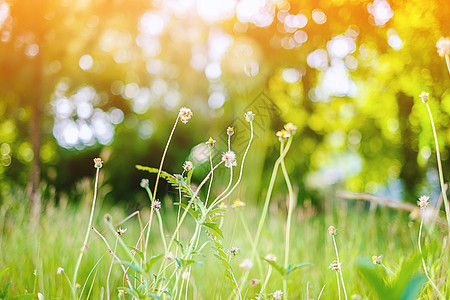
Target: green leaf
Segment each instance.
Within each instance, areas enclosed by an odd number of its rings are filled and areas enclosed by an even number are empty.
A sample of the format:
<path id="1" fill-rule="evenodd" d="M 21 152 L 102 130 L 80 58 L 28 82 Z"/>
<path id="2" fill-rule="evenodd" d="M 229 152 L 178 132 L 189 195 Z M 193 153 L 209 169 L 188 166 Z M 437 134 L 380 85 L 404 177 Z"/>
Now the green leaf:
<path id="1" fill-rule="evenodd" d="M 203 226 L 207 227 L 217 234 L 219 237 L 223 238 L 223 234 L 221 230 L 217 224 L 215 223 L 206 222 L 202 224 Z"/>
<path id="2" fill-rule="evenodd" d="M 287 275 L 286 271 L 282 266 L 278 265 L 275 261 L 269 260 L 266 259 L 266 258 L 262 258 L 268 263 L 282 275 L 280 276 L 284 276 Z"/>
<path id="3" fill-rule="evenodd" d="M 126 261 L 121 261 L 122 263 L 123 264 L 129 267 L 136 272 L 141 273 L 139 274 L 145 275 L 145 273 L 146 273 L 144 269 L 140 268 L 140 267 L 135 265 L 130 262 Z"/>
<path id="4" fill-rule="evenodd" d="M 414 275 L 405 287 L 401 296 L 400 295 L 400 300 L 413 300 L 417 299 L 419 294 L 423 287 L 426 281 L 427 281 L 426 276 L 422 275 Z"/>
<path id="5" fill-rule="evenodd" d="M 290 274 L 292 272 L 302 267 L 312 265 L 311 263 L 300 263 L 302 264 L 298 264 L 292 265 L 294 266 L 289 265 L 286 271 L 286 276 Z"/>
<path id="6" fill-rule="evenodd" d="M 189 265 L 195 262 L 194 260 L 188 260 L 177 258 L 176 257 L 176 261 L 178 265 L 181 269 L 184 268 Z"/>
<path id="7" fill-rule="evenodd" d="M 161 258 L 163 257 L 163 254 L 159 254 L 151 257 L 150 258 L 146 264 L 145 272 L 149 272 L 150 271 L 152 266 Z"/>
<path id="8" fill-rule="evenodd" d="M 194 210 L 192 206 L 191 206 L 188 211 L 192 216 L 193 217 L 197 220 L 198 220 L 200 216 L 200 212 L 198 210 Z M 175 203 L 174 205 L 180 206 L 186 210 L 187 206 L 186 204 L 180 203 Z"/>
<path id="9" fill-rule="evenodd" d="M 118 291 L 122 290 L 138 298 L 138 299 L 140 298 L 138 293 L 133 289 L 132 289 L 125 287 L 121 287 L 117 289 L 120 290 Z"/>
<path id="10" fill-rule="evenodd" d="M 5 274 L 9 269 L 9 267 L 7 267 L 3 269 L 0 273 L 0 281 L 2 279 Z"/>

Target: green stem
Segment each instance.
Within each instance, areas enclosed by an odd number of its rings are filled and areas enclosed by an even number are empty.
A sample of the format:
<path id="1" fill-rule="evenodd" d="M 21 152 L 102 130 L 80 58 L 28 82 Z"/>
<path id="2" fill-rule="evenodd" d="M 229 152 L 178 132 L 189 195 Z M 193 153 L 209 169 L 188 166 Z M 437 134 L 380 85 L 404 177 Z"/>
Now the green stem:
<path id="1" fill-rule="evenodd" d="M 382 263 L 381 264 L 381 265 L 390 275 L 395 276 L 395 273 L 389 268 Z"/>
<path id="2" fill-rule="evenodd" d="M 337 247 L 334 235 L 332 235 L 332 238 L 336 254 L 336 258 L 339 266 L 340 268 L 340 272 L 339 270 L 341 281 L 342 281 L 342 285 L 345 298 L 347 300 L 347 295 L 344 281 L 342 273 L 342 265 L 341 267 L 339 256 Z"/>
<path id="3" fill-rule="evenodd" d="M 83 245 L 76 265 L 72 282 L 72 289 L 73 299 L 77 299 L 76 287 L 78 273 L 82 258 L 87 248 L 87 244 L 89 237 L 91 229 L 94 213 L 96 200 L 97 198 L 98 184 L 99 174 L 100 168 L 96 168 L 96 175 L 94 189 L 94 196 L 92 204 L 90 216 L 86 234 L 85 237 Z"/>
<path id="4" fill-rule="evenodd" d="M 421 217 L 421 221 L 419 230 L 418 243 L 419 253 L 420 251 L 423 266 L 425 274 L 433 288 L 438 294 L 440 299 L 446 300 L 445 299 L 445 298 L 441 293 L 430 277 L 428 273 L 427 269 L 423 255 L 421 245 L 421 239 L 423 223 L 423 217 Z"/>
<path id="5" fill-rule="evenodd" d="M 428 111 L 432 127 L 434 137 L 435 141 L 436 152 L 440 183 L 443 199 L 446 214 L 448 226 L 450 227 L 450 212 L 449 205 L 446 192 L 444 185 L 444 182 L 443 173 L 441 160 L 439 147 L 436 130 L 434 122 L 431 111 L 429 107 L 428 103 L 425 103 Z"/>
<path id="6" fill-rule="evenodd" d="M 450 75 L 450 62 L 449 55 L 447 54 L 445 54 L 445 57 L 447 68 Z"/>
<path id="7" fill-rule="evenodd" d="M 210 193 L 214 176 L 211 173 L 211 178 L 208 189 L 207 196 L 205 202 L 205 207 L 207 206 L 210 195 Z M 209 146 L 209 153 L 210 167 L 211 171 L 213 169 L 212 152 L 212 146 Z"/>
<path id="8" fill-rule="evenodd" d="M 272 267 L 270 264 L 269 267 L 267 274 L 260 291 L 259 294 L 263 294 L 264 291 L 269 281 L 270 277 L 272 273 Z"/>
<path id="9" fill-rule="evenodd" d="M 341 293 L 340 288 L 339 277 L 338 272 L 340 271 L 336 271 L 337 282 L 338 290 L 338 299 L 341 300 Z"/>
<path id="10" fill-rule="evenodd" d="M 147 185 L 145 188 L 149 197 L 151 204 L 150 215 L 149 220 L 146 225 L 147 229 L 147 232 L 145 242 L 144 254 L 145 262 L 147 259 L 147 252 L 150 235 L 151 228 L 153 215 L 154 215 L 154 202 L 153 200 L 151 191 L 149 187 Z M 144 229 L 145 231 L 145 226 Z"/>
<path id="11" fill-rule="evenodd" d="M 290 240 L 290 232 L 293 212 L 295 203 L 294 202 L 294 195 L 291 182 L 287 171 L 283 157 L 281 161 L 281 166 L 288 190 L 289 198 L 289 203 L 287 220 L 286 229 L 285 255 L 284 262 L 284 269 L 287 270 L 289 263 Z M 287 299 L 287 276 L 283 276 L 283 283 L 284 291 L 283 295 L 284 299 Z M 283 141 L 281 146 L 283 148 Z M 289 138 L 292 139 L 292 137 Z"/>
<path id="12" fill-rule="evenodd" d="M 167 253 L 167 244 L 165 238 L 164 229 L 162 221 L 162 218 L 160 213 L 159 210 L 156 210 L 156 212 L 159 224 L 160 229 L 160 233 L 164 248 L 166 253 Z"/>

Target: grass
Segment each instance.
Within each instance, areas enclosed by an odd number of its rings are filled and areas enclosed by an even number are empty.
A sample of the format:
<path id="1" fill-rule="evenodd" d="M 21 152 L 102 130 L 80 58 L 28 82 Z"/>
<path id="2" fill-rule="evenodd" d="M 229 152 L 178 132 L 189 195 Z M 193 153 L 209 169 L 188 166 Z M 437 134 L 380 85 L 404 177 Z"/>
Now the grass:
<path id="1" fill-rule="evenodd" d="M 334 249 L 327 231 L 328 224 L 334 224 L 338 230 L 336 238 L 339 244 L 340 259 L 345 269 L 346 286 L 349 297 L 355 294 L 371 298 L 372 293 L 358 276 L 357 267 L 358 257 L 370 262 L 373 255 L 383 254 L 385 264 L 395 271 L 401 262 L 417 248 L 417 233 L 420 223 L 409 221 L 407 214 L 380 209 L 372 220 L 367 209 L 352 202 L 336 200 L 328 203 L 332 208 L 328 214 L 314 213 L 312 209 L 304 206 L 297 208 L 293 221 L 290 260 L 296 263 L 307 262 L 313 264 L 293 272 L 287 282 L 291 299 L 305 299 L 307 282 L 311 283 L 309 295 L 316 299 L 323 285 L 326 285 L 321 299 L 333 299 L 337 293 L 335 273 L 327 269 L 334 255 Z M 1 211 L 4 216 L 1 224 L 0 269 L 9 268 L 1 283 L 3 287 L 8 280 L 12 282 L 8 292 L 11 296 L 40 291 L 47 299 L 65 299 L 71 296 L 70 287 L 63 276 L 57 273 L 58 266 L 64 268 L 67 274 L 71 275 L 83 241 L 84 230 L 78 225 L 88 223 L 90 210 L 87 193 L 84 201 L 78 206 L 67 203 L 53 204 L 55 199 L 47 199 L 48 204 L 43 214 L 40 227 L 36 228 L 29 221 L 29 211 L 26 205 L 26 196 L 22 195 L 12 195 L 2 203 Z M 190 300 L 195 285 L 199 299 L 227 299 L 230 293 L 223 270 L 208 244 L 204 252 L 203 266 L 195 264 L 191 270 Z M 243 210 L 248 220 L 249 230 L 255 233 L 259 209 L 253 205 L 236 209 L 227 209 L 223 226 L 223 233 L 226 238 L 224 248 L 238 247 L 241 253 L 230 262 L 238 279 L 241 274 L 238 264 L 251 254 L 251 244 L 244 232 L 238 210 Z M 91 292 L 91 299 L 100 299 L 111 261 L 103 242 L 93 234 L 79 271 L 79 282 L 82 286 L 96 263 L 100 261 L 87 284 L 82 298 L 87 296 L 93 276 L 97 276 Z M 284 252 L 284 233 L 285 213 L 274 202 L 269 209 L 270 213 L 262 231 L 259 247 L 260 253 L 273 253 L 280 258 Z M 103 219 L 104 213 L 111 213 L 114 223 L 126 217 L 123 207 L 103 207 L 96 213 L 94 224 L 102 230 L 106 230 Z M 131 219 L 121 227 L 129 228 L 124 235 L 124 242 L 132 244 L 140 234 L 137 219 Z M 118 264 L 114 264 L 111 276 L 112 299 L 116 298 L 118 286 L 123 286 L 123 275 Z M 282 289 L 282 277 L 274 271 L 266 288 L 268 293 Z M 174 207 L 163 211 L 167 227 L 173 230 L 178 210 Z M 442 262 L 428 259 L 429 276 L 437 277 L 436 271 Z M 195 222 L 187 222 L 180 233 L 186 237 L 194 231 Z M 155 254 L 164 250 L 155 234 L 155 240 L 150 241 Z M 427 237 L 428 241 L 438 242 L 441 233 L 438 231 Z M 424 288 L 420 299 L 427 299 L 432 293 L 432 288 Z M 248 277 L 263 280 L 255 266 Z M 247 297 L 253 296 L 259 291 L 259 287 L 248 288 Z M 110 241 L 115 241 L 111 234 L 105 234 Z M 117 255 L 124 256 L 120 250 Z"/>

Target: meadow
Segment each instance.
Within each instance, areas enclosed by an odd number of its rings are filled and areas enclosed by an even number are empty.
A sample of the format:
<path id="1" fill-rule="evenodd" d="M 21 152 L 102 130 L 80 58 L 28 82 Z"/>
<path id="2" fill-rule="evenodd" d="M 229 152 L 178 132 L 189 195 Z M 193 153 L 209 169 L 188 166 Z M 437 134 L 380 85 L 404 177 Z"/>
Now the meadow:
<path id="1" fill-rule="evenodd" d="M 125 207 L 102 204 L 109 188 L 102 188 L 102 170 L 109 166 L 99 158 L 94 159 L 95 178 L 77 183 L 79 201 L 77 205 L 68 197 L 46 196 L 44 209 L 38 224 L 31 218 L 25 189 L 15 188 L 2 195 L 0 241 L 1 299 L 279 299 L 448 299 L 449 260 L 447 223 L 444 216 L 429 205 L 429 197 L 421 196 L 417 207 L 408 212 L 379 205 L 339 197 L 331 190 L 322 198 L 321 209 L 307 201 L 297 206 L 297 190 L 292 185 L 284 162 L 296 132 L 296 126 L 289 122 L 277 134 L 281 156 L 275 161 L 270 182 L 265 189 L 265 198 L 258 207 L 254 199 L 237 199 L 232 193 L 238 185 L 252 185 L 251 179 L 242 177 L 246 157 L 252 150 L 254 112 L 248 111 L 244 117 L 252 128 L 243 158 L 236 158 L 232 145 L 233 128 L 227 128 L 228 148 L 219 161 L 213 161 L 214 139 L 210 138 L 206 143 L 210 149 L 210 171 L 201 182 L 191 182 L 195 166 L 187 160 L 180 175 L 163 171 L 163 165 L 174 132 L 179 122 L 187 123 L 193 114 L 188 108 L 181 108 L 164 150 L 159 168 L 136 166 L 139 170 L 157 175 L 155 184 L 144 178 L 140 184 L 149 199 L 148 204 L 134 212 L 127 212 Z M 166 180 L 178 191 L 178 196 L 166 196 L 160 201 L 157 195 L 158 180 Z M 228 185 L 213 189 L 214 173 L 218 167 L 230 169 Z M 286 182 L 285 190 L 273 191 L 277 176 Z M 285 196 L 271 198 L 274 192 Z"/>

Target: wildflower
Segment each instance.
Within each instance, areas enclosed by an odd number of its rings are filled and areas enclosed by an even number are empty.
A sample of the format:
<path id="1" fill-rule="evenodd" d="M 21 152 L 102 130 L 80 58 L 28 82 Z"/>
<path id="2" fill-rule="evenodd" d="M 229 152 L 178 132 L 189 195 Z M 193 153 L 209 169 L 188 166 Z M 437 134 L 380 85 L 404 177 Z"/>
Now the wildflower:
<path id="1" fill-rule="evenodd" d="M 230 126 L 226 129 L 228 130 L 226 131 L 228 136 L 230 136 L 234 135 L 234 128 Z"/>
<path id="2" fill-rule="evenodd" d="M 417 205 L 418 205 L 420 209 L 424 209 L 425 208 L 429 205 L 429 201 L 430 197 L 425 195 L 421 195 L 423 196 L 420 196 L 418 202 L 417 200 Z"/>
<path id="3" fill-rule="evenodd" d="M 419 96 L 422 100 L 423 103 L 427 103 L 429 99 L 428 100 L 429 94 L 430 93 L 422 92 Z"/>
<path id="4" fill-rule="evenodd" d="M 259 285 L 260 281 L 261 280 L 255 279 L 251 279 L 249 283 L 252 287 L 254 287 L 258 285 Z"/>
<path id="5" fill-rule="evenodd" d="M 125 296 L 125 291 L 123 290 L 119 290 L 118 294 L 119 296 L 119 298 L 124 298 Z"/>
<path id="6" fill-rule="evenodd" d="M 291 135 L 287 130 L 283 129 L 279 131 L 276 134 L 276 135 L 279 139 L 281 141 L 290 137 Z"/>
<path id="7" fill-rule="evenodd" d="M 110 214 L 106 213 L 104 216 L 105 221 L 109 222 L 110 220 L 111 222 L 112 216 Z"/>
<path id="8" fill-rule="evenodd" d="M 155 200 L 153 204 L 153 208 L 156 210 L 160 210 L 161 208 L 161 202 L 159 200 Z"/>
<path id="9" fill-rule="evenodd" d="M 226 202 L 222 202 L 219 204 L 219 208 L 223 209 L 227 209 L 229 207 L 224 203 Z"/>
<path id="10" fill-rule="evenodd" d="M 297 129 L 297 125 L 296 127 L 293 123 L 290 122 L 286 124 L 285 123 L 284 128 L 285 130 L 292 135 L 294 135 Z"/>
<path id="11" fill-rule="evenodd" d="M 237 200 L 235 200 L 231 206 L 233 208 L 237 208 L 246 206 L 246 203 L 242 201 L 239 199 Z"/>
<path id="12" fill-rule="evenodd" d="M 450 38 L 446 37 L 441 37 L 436 43 L 437 51 L 439 55 L 440 56 L 442 57 L 446 55 L 450 55 Z"/>
<path id="13" fill-rule="evenodd" d="M 81 287 L 82 286 L 78 283 L 76 283 L 75 287 L 77 288 L 75 289 L 80 289 Z"/>
<path id="14" fill-rule="evenodd" d="M 39 300 L 44 300 L 44 297 L 42 293 L 38 293 L 37 295 Z"/>
<path id="15" fill-rule="evenodd" d="M 140 186 L 143 188 L 147 188 L 149 185 L 149 179 L 144 178 L 144 179 L 141 180 Z"/>
<path id="16" fill-rule="evenodd" d="M 246 121 L 248 122 L 252 122 L 254 120 L 255 114 L 251 111 L 249 111 L 245 113 L 244 116 Z"/>
<path id="17" fill-rule="evenodd" d="M 175 258 L 172 252 L 170 252 L 164 256 L 164 259 L 168 261 L 171 261 Z"/>
<path id="18" fill-rule="evenodd" d="M 94 167 L 98 169 L 100 169 L 102 166 L 103 162 L 101 158 L 95 158 L 93 159 L 94 163 Z"/>
<path id="19" fill-rule="evenodd" d="M 382 257 L 381 255 L 379 256 L 372 256 L 373 265 L 374 264 L 381 264 L 382 262 Z"/>
<path id="20" fill-rule="evenodd" d="M 185 161 L 183 165 L 183 169 L 187 172 L 188 172 L 193 169 L 193 163 L 190 161 Z"/>
<path id="21" fill-rule="evenodd" d="M 340 271 L 340 267 L 341 263 L 336 262 L 338 261 L 334 261 L 330 264 L 329 269 L 336 271 Z"/>
<path id="22" fill-rule="evenodd" d="M 238 255 L 239 253 L 239 248 L 234 247 L 233 246 L 230 250 L 231 255 L 234 257 Z"/>
<path id="23" fill-rule="evenodd" d="M 222 161 L 224 162 L 226 167 L 228 168 L 232 168 L 233 166 L 237 166 L 236 155 L 233 151 L 228 151 L 224 153 L 223 153 L 222 157 Z"/>
<path id="24" fill-rule="evenodd" d="M 205 143 L 212 148 L 216 142 L 216 140 L 214 140 L 211 136 L 208 141 Z"/>
<path id="25" fill-rule="evenodd" d="M 328 229 L 329 234 L 332 236 L 336 235 L 336 228 L 334 226 L 330 226 Z"/>
<path id="26" fill-rule="evenodd" d="M 249 259 L 244 259 L 240 265 L 238 266 L 244 271 L 251 269 L 253 266 L 253 262 Z"/>
<path id="27" fill-rule="evenodd" d="M 85 243 L 81 249 L 81 252 L 84 253 L 86 253 L 88 249 L 88 245 L 86 244 Z"/>
<path id="28" fill-rule="evenodd" d="M 282 299 L 283 292 L 280 290 L 276 290 L 272 295 L 273 299 Z"/>
<path id="29" fill-rule="evenodd" d="M 269 254 L 265 256 L 265 258 L 266 260 L 276 262 L 277 258 L 276 257 L 273 253 L 269 253 Z"/>
<path id="30" fill-rule="evenodd" d="M 61 267 L 58 267 L 57 272 L 57 274 L 62 274 L 64 271 L 65 270 Z"/>
<path id="31" fill-rule="evenodd" d="M 37 274 L 37 270 L 35 268 L 33 274 L 35 277 Z"/>
<path id="32" fill-rule="evenodd" d="M 188 108 L 184 107 L 182 107 L 179 112 L 179 115 L 178 115 L 182 122 L 182 123 L 186 124 L 192 117 L 193 115 L 192 111 Z"/>
<path id="33" fill-rule="evenodd" d="M 116 230 L 116 234 L 121 237 L 122 237 L 123 233 L 125 233 L 127 230 L 127 228 L 123 229 L 124 228 L 119 228 Z"/>

